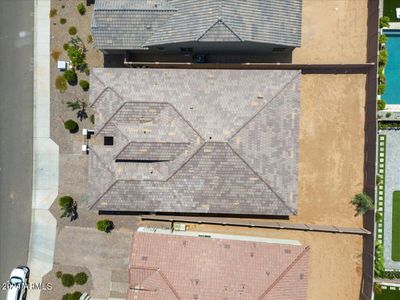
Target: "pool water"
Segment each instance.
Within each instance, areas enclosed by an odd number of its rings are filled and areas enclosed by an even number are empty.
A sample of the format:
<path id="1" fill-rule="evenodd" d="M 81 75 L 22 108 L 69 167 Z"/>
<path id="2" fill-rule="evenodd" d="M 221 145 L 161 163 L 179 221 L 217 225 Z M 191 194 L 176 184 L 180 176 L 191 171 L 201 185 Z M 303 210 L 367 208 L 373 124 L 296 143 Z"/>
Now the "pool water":
<path id="1" fill-rule="evenodd" d="M 387 64 L 385 68 L 386 84 L 386 88 L 385 93 L 381 96 L 386 102 L 388 104 L 400 104 L 400 30 L 384 30 L 384 34 L 386 34 L 388 38 L 386 46 L 388 53 L 388 60 Z"/>

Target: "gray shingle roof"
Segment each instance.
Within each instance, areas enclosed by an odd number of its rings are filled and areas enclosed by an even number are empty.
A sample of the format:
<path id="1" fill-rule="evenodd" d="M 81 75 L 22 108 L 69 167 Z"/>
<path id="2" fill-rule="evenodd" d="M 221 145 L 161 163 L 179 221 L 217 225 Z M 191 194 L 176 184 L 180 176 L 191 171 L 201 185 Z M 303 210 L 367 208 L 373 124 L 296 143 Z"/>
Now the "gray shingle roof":
<path id="1" fill-rule="evenodd" d="M 96 0 L 92 24 L 92 30 L 96 47 L 102 49 L 142 49 L 148 47 L 181 42 L 224 41 L 246 41 L 296 47 L 300 46 L 301 36 L 302 0 L 229 0 L 139 0 Z"/>
<path id="2" fill-rule="evenodd" d="M 89 159 L 89 191 L 91 207 L 102 210 L 221 213 L 287 215 L 297 212 L 297 171 L 299 116 L 300 112 L 299 97 L 300 71 L 252 70 L 98 69 L 94 69 L 91 74 L 91 91 L 90 100 L 96 111 L 96 136 Z M 114 146 L 106 146 L 102 144 L 102 136 L 114 136 Z"/>

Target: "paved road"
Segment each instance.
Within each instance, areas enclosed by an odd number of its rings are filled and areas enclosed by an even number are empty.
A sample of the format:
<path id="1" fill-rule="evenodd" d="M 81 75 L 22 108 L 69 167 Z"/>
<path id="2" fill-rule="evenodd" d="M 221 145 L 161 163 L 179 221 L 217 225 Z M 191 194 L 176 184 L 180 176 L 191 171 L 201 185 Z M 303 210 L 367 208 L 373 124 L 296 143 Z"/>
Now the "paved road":
<path id="1" fill-rule="evenodd" d="M 0 0 L 0 282 L 4 282 L 13 266 L 27 263 L 30 232 L 31 212 L 32 166 L 33 83 L 33 14 L 34 4 L 33 0 Z M 5 293 L 0 291 L 0 300 L 5 299 Z"/>

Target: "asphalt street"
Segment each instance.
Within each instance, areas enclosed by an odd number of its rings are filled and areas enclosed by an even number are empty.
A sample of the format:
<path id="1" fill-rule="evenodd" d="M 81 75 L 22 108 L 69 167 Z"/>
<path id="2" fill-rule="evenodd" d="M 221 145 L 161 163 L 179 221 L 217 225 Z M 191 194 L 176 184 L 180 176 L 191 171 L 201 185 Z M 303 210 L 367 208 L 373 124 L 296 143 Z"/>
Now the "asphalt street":
<path id="1" fill-rule="evenodd" d="M 8 279 L 9 274 L 13 267 L 27 263 L 29 246 L 31 215 L 32 183 L 33 90 L 33 52 L 34 0 L 0 0 L 0 284 Z M 0 300 L 6 299 L 5 291 L 0 291 Z"/>

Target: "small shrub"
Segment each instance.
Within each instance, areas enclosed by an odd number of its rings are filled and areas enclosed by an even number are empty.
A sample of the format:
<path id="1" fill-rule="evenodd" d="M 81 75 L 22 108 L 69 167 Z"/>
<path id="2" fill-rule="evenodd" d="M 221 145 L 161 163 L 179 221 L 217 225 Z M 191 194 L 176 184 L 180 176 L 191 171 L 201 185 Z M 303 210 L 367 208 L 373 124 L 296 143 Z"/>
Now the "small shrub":
<path id="1" fill-rule="evenodd" d="M 65 5 L 62 5 L 61 8 L 64 9 L 65 7 Z"/>
<path id="2" fill-rule="evenodd" d="M 63 196 L 59 198 L 59 206 L 64 209 L 68 209 L 72 207 L 73 203 L 73 198 L 69 196 Z M 61 273 L 60 270 L 59 272 Z"/>
<path id="3" fill-rule="evenodd" d="M 381 175 L 377 174 L 376 177 L 376 185 L 378 185 L 382 184 L 383 180 L 383 179 Z"/>
<path id="4" fill-rule="evenodd" d="M 387 36 L 385 34 L 381 34 L 380 36 L 379 34 L 379 44 L 385 44 L 387 41 Z"/>
<path id="5" fill-rule="evenodd" d="M 77 33 L 77 28 L 75 26 L 71 26 L 70 28 L 69 26 L 68 33 L 71 35 L 76 35 Z"/>
<path id="6" fill-rule="evenodd" d="M 377 109 L 380 110 L 384 110 L 386 108 L 386 104 L 385 100 L 381 99 L 380 98 L 377 102 Z"/>
<path id="7" fill-rule="evenodd" d="M 76 110 L 81 108 L 81 104 L 79 100 L 74 100 L 76 101 L 69 101 L 67 102 L 67 106 L 69 109 L 70 107 L 72 111 Z"/>
<path id="8" fill-rule="evenodd" d="M 63 75 L 59 75 L 56 79 L 55 81 L 55 85 L 56 89 L 60 91 L 62 93 L 66 91 L 67 89 L 67 82 L 64 77 Z"/>
<path id="9" fill-rule="evenodd" d="M 61 279 L 62 285 L 65 287 L 69 287 L 73 286 L 75 282 L 74 281 L 74 276 L 72 274 L 64 273 L 66 274 L 62 274 Z"/>
<path id="10" fill-rule="evenodd" d="M 378 95 L 383 95 L 385 93 L 386 85 L 385 83 L 381 83 L 379 84 L 378 85 Z"/>
<path id="11" fill-rule="evenodd" d="M 373 287 L 374 293 L 375 295 L 379 295 L 382 294 L 382 286 L 378 283 L 375 282 Z"/>
<path id="12" fill-rule="evenodd" d="M 379 21 L 379 24 L 380 28 L 389 27 L 390 17 L 386 16 L 382 16 Z"/>
<path id="13" fill-rule="evenodd" d="M 374 272 L 377 277 L 381 277 L 383 276 L 385 271 L 384 268 L 383 248 L 383 245 L 378 241 L 376 241 L 375 244 L 375 265 Z"/>
<path id="14" fill-rule="evenodd" d="M 386 66 L 387 62 L 388 54 L 386 49 L 382 49 L 379 53 L 379 66 L 384 66 L 382 67 Z"/>
<path id="15" fill-rule="evenodd" d="M 83 71 L 88 77 L 90 74 L 90 69 L 86 66 Z"/>
<path id="16" fill-rule="evenodd" d="M 89 82 L 85 80 L 81 80 L 80 79 L 79 84 L 84 91 L 87 91 L 89 88 Z"/>
<path id="17" fill-rule="evenodd" d="M 51 9 L 49 14 L 50 18 L 51 18 L 57 15 L 57 9 L 53 8 L 54 9 Z"/>
<path id="18" fill-rule="evenodd" d="M 360 194 L 355 195 L 353 199 L 351 200 L 351 204 L 355 205 L 356 209 L 356 215 L 362 215 L 364 214 L 373 208 L 373 202 L 371 198 L 367 194 L 363 193 L 358 193 Z"/>
<path id="19" fill-rule="evenodd" d="M 83 285 L 87 282 L 88 278 L 87 274 L 84 272 L 79 272 L 81 273 L 77 273 L 74 277 L 75 283 L 79 285 Z"/>
<path id="20" fill-rule="evenodd" d="M 93 37 L 90 33 L 87 38 L 87 43 L 92 43 L 93 41 Z"/>
<path id="21" fill-rule="evenodd" d="M 81 292 L 77 291 L 76 291 L 72 294 L 68 295 L 68 298 L 66 299 L 71 300 L 79 300 L 82 294 Z"/>
<path id="22" fill-rule="evenodd" d="M 68 300 L 70 295 L 72 294 L 68 293 L 64 295 L 63 294 L 62 300 Z"/>
<path id="23" fill-rule="evenodd" d="M 57 61 L 59 58 L 61 54 L 61 52 L 56 50 L 53 50 L 51 54 L 51 55 L 53 59 L 53 60 Z"/>
<path id="24" fill-rule="evenodd" d="M 84 15 L 86 12 L 86 8 L 84 4 L 83 3 L 79 3 L 77 6 L 77 11 L 78 11 L 80 15 Z"/>
<path id="25" fill-rule="evenodd" d="M 95 115 L 93 114 L 91 115 L 90 116 L 90 122 L 93 124 L 95 124 Z"/>
<path id="26" fill-rule="evenodd" d="M 377 212 L 375 217 L 376 221 L 377 222 L 381 222 L 383 219 L 382 213 L 378 212 Z"/>
<path id="27" fill-rule="evenodd" d="M 68 43 L 64 43 L 63 46 L 63 48 L 66 52 L 68 50 L 69 46 L 69 44 Z"/>
<path id="28" fill-rule="evenodd" d="M 99 220 L 96 225 L 96 226 L 99 231 L 107 232 L 107 233 L 111 231 L 112 230 L 114 226 L 112 221 L 107 219 L 103 219 L 105 220 Z"/>
<path id="29" fill-rule="evenodd" d="M 69 84 L 74 85 L 72 84 L 76 84 L 77 80 L 77 76 L 76 72 L 72 69 L 68 70 L 66 70 L 63 75 L 66 80 L 67 80 Z"/>
<path id="30" fill-rule="evenodd" d="M 386 118 L 390 118 L 392 114 L 391 112 L 387 112 L 385 115 Z"/>
<path id="31" fill-rule="evenodd" d="M 396 121 L 382 121 L 378 122 L 378 129 L 383 130 L 399 130 L 400 128 L 400 122 Z"/>
<path id="32" fill-rule="evenodd" d="M 75 121 L 70 119 L 70 120 L 65 121 L 64 124 L 65 129 L 69 130 L 71 134 L 72 133 L 76 133 L 78 131 L 79 127 L 78 125 Z"/>
<path id="33" fill-rule="evenodd" d="M 55 274 L 55 275 L 59 280 L 61 278 L 62 274 L 62 272 L 61 271 L 57 271 Z"/>
<path id="34" fill-rule="evenodd" d="M 60 20 L 60 24 L 66 24 L 67 20 L 66 18 L 61 18 Z"/>

